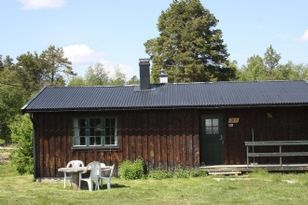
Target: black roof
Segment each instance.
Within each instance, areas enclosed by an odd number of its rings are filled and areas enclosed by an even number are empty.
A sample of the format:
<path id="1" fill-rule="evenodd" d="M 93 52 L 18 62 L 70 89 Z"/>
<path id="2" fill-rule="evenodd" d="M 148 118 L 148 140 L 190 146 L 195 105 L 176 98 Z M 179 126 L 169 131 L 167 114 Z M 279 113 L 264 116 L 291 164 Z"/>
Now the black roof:
<path id="1" fill-rule="evenodd" d="M 139 86 L 126 86 L 108 87 L 104 86 L 86 87 L 45 87 L 31 100 L 22 108 L 23 112 L 57 111 L 100 110 L 146 109 L 161 108 L 185 108 L 196 107 L 200 108 L 221 107 L 237 107 L 254 106 L 301 105 L 308 106 L 308 84 L 304 81 L 254 81 L 252 82 L 225 82 L 203 83 L 156 84 L 151 86 L 151 89 L 145 90 L 140 90 Z"/>

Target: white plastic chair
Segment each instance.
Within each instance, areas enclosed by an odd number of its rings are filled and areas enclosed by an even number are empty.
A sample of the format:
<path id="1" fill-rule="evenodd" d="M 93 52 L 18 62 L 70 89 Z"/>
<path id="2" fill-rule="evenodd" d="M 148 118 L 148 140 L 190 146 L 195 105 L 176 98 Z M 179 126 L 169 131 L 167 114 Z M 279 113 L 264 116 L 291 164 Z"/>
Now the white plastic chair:
<path id="1" fill-rule="evenodd" d="M 102 169 L 103 168 L 107 166 L 103 163 L 100 163 Z"/>
<path id="2" fill-rule="evenodd" d="M 96 184 L 95 188 L 99 189 L 99 179 L 101 175 L 101 166 L 100 162 L 96 161 L 92 162 L 87 165 L 87 169 L 91 170 L 90 171 L 90 173 L 89 177 L 83 178 L 82 175 L 79 179 L 79 183 L 80 185 L 81 181 L 86 181 L 88 185 L 89 191 L 92 191 L 93 189 L 93 182 Z"/>
<path id="3" fill-rule="evenodd" d="M 111 177 L 112 177 L 115 165 L 112 165 L 110 171 L 108 175 L 106 176 L 103 175 L 99 176 L 99 184 L 103 184 L 103 180 L 106 180 L 107 185 L 107 189 L 110 189 L 111 187 Z"/>
<path id="4" fill-rule="evenodd" d="M 82 161 L 78 160 L 73 160 L 69 162 L 68 163 L 66 167 L 68 168 L 83 167 L 84 167 L 84 163 Z M 72 180 L 71 176 L 68 176 L 68 173 L 64 172 L 64 189 L 66 186 L 66 182 L 69 178 L 70 182 L 70 185 L 72 185 L 71 179 Z M 79 177 L 81 177 L 81 173 L 80 172 Z"/>

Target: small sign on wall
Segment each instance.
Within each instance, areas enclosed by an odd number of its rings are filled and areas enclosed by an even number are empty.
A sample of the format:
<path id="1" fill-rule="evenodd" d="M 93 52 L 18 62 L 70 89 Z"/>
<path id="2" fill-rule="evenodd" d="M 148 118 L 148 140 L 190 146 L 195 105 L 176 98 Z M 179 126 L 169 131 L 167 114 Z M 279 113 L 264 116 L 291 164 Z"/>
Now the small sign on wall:
<path id="1" fill-rule="evenodd" d="M 240 119 L 239 117 L 229 117 L 228 120 L 228 124 L 235 124 L 239 123 Z"/>
<path id="2" fill-rule="evenodd" d="M 230 128 L 235 126 L 235 124 L 238 124 L 240 120 L 240 118 L 238 117 L 229 117 L 228 120 L 228 127 L 230 127 Z"/>

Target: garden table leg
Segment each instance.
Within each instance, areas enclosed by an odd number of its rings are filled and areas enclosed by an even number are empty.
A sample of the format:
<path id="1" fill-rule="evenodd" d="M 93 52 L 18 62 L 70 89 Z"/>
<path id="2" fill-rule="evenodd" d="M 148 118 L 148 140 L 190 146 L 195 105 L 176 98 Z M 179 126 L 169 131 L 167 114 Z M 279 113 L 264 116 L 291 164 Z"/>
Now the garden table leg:
<path id="1" fill-rule="evenodd" d="M 72 173 L 72 186 L 73 190 L 78 190 L 79 188 L 79 173 L 78 172 L 76 173 Z"/>

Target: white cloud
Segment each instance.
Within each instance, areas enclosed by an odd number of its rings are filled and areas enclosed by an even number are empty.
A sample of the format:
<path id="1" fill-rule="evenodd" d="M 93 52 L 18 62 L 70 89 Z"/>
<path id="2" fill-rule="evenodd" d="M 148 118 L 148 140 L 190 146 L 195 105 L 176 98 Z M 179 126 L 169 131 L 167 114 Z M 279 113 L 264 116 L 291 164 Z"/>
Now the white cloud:
<path id="1" fill-rule="evenodd" d="M 66 0 L 20 0 L 23 9 L 34 9 L 51 8 L 59 8 L 64 6 Z"/>
<path id="2" fill-rule="evenodd" d="M 304 41 L 308 41 L 308 29 L 307 29 L 303 32 L 305 33 L 301 36 L 301 40 Z"/>
<path id="3" fill-rule="evenodd" d="M 63 47 L 64 52 L 65 56 L 66 57 L 75 64 L 79 65 L 90 64 L 99 59 L 103 57 L 104 54 L 101 52 L 96 52 L 87 45 L 85 44 L 74 44 L 76 45 L 71 45 Z"/>
<path id="4" fill-rule="evenodd" d="M 94 63 L 99 63 L 103 64 L 107 72 L 108 72 L 113 76 L 115 72 L 116 68 L 126 75 L 127 79 L 135 75 L 132 66 L 126 64 L 118 63 L 114 63 L 106 59 L 105 54 L 104 52 L 100 51 L 96 51 L 94 50 L 89 46 L 85 44 L 73 44 L 75 45 L 70 45 L 63 47 L 64 55 L 72 62 L 74 70 L 80 75 L 84 75 L 86 70 L 89 66 L 96 64 Z"/>

